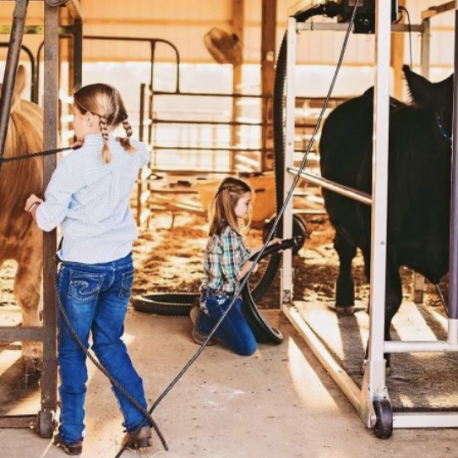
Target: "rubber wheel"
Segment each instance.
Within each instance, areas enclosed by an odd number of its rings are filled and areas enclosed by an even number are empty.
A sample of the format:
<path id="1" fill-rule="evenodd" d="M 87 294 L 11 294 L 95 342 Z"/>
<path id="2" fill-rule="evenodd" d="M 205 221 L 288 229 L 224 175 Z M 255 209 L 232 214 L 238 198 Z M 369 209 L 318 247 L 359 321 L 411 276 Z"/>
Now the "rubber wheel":
<path id="1" fill-rule="evenodd" d="M 191 309 L 195 302 L 201 295 L 194 293 L 181 293 L 160 293 L 150 294 L 143 296 L 137 296 L 133 298 L 132 303 L 134 308 L 138 311 L 160 315 L 175 316 L 188 316 Z"/>
<path id="2" fill-rule="evenodd" d="M 293 254 L 296 255 L 304 245 L 306 236 L 306 225 L 304 221 L 301 217 L 297 215 L 293 215 L 293 237 L 298 236 L 302 236 L 302 243 L 299 245 L 293 248 Z M 263 233 L 262 235 L 264 244 L 270 231 L 273 226 L 275 219 L 274 215 L 265 225 L 263 229 Z"/>
<path id="3" fill-rule="evenodd" d="M 374 432 L 376 437 L 380 439 L 388 439 L 392 436 L 393 430 L 393 414 L 392 407 L 390 401 L 386 399 L 377 400 L 373 403 L 376 416 L 376 423 L 374 427 Z"/>

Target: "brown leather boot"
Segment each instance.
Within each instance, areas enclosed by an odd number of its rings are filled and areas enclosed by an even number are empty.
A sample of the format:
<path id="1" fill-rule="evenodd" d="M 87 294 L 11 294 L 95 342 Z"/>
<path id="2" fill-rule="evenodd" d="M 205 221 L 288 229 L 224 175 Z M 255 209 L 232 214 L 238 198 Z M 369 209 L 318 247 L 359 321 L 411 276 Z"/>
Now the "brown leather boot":
<path id="1" fill-rule="evenodd" d="M 56 434 L 53 439 L 53 444 L 62 449 L 66 454 L 70 455 L 74 455 L 74 456 L 83 454 L 82 453 L 82 449 L 83 441 L 79 441 L 71 443 L 64 443 L 60 435 L 61 434 Z"/>
<path id="2" fill-rule="evenodd" d="M 127 448 L 135 450 L 152 446 L 151 436 L 152 438 L 151 429 L 149 426 L 143 426 L 131 441 Z M 123 447 L 129 440 L 133 432 L 127 432 L 124 437 L 122 443 Z"/>

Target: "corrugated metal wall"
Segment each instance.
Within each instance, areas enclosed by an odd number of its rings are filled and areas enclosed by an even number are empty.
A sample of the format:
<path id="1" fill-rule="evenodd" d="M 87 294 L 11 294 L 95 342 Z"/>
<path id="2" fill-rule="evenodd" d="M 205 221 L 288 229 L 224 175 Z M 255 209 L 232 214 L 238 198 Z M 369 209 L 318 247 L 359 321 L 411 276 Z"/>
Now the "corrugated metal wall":
<path id="1" fill-rule="evenodd" d="M 231 31 L 232 4 L 231 0 L 97 0 L 81 0 L 85 21 L 84 33 L 88 35 L 103 35 L 160 38 L 171 41 L 178 47 L 183 61 L 192 62 L 213 62 L 203 43 L 203 36 L 211 27 L 219 27 Z M 343 34 L 332 32 L 309 32 L 301 35 L 300 61 L 315 64 L 335 64 L 343 38 Z M 84 51 L 85 61 L 113 61 L 146 60 L 150 57 L 148 45 L 136 44 L 94 42 L 85 43 Z M 432 66 L 450 67 L 453 59 L 453 44 L 454 16 L 452 12 L 433 19 L 432 42 Z M 260 59 L 261 19 L 261 0 L 245 0 L 245 31 L 244 48 L 245 62 L 257 63 Z M 355 35 L 350 40 L 345 61 L 347 65 L 363 65 L 372 63 L 374 37 Z M 420 12 L 430 6 L 447 2 L 445 0 L 406 0 L 412 23 L 418 23 L 420 19 Z M 289 0 L 277 0 L 278 8 L 278 26 L 277 47 L 279 46 L 287 18 L 286 13 Z M 42 23 L 42 2 L 30 2 L 29 24 Z M 0 19 L 4 25 L 10 23 L 14 2 L 0 2 Z M 414 61 L 418 63 L 419 53 L 419 36 L 413 33 L 412 42 Z M 159 60 L 171 60 L 172 54 L 164 48 L 158 48 L 158 56 Z M 25 43 L 35 49 L 42 38 L 36 37 L 27 37 Z M 409 45 L 407 33 L 405 37 L 407 60 Z"/>

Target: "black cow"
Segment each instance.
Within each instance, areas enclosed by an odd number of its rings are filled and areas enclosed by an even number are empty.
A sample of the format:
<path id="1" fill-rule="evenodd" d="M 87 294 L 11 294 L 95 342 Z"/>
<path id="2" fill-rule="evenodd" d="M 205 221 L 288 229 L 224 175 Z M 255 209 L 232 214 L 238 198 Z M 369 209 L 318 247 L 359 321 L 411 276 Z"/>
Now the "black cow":
<path id="1" fill-rule="evenodd" d="M 406 266 L 423 275 L 434 284 L 448 271 L 449 255 L 449 220 L 450 198 L 451 148 L 450 132 L 452 124 L 453 90 L 453 76 L 435 84 L 412 72 L 408 66 L 403 66 L 413 104 L 407 105 L 392 99 L 390 112 L 389 170 L 386 287 L 386 308 L 385 339 L 390 341 L 390 327 L 392 319 L 400 307 L 402 299 L 402 287 L 399 266 Z M 372 189 L 372 130 L 373 90 L 368 90 L 364 95 L 346 102 L 335 109 L 329 116 L 324 124 L 320 142 L 321 174 L 326 178 L 371 194 Z M 349 313 L 353 312 L 354 298 L 354 286 L 351 273 L 351 263 L 356 254 L 356 248 L 360 248 L 364 256 L 366 277 L 370 279 L 371 211 L 369 207 L 323 189 L 325 204 L 330 220 L 336 231 L 334 245 L 340 260 L 340 268 L 336 288 L 336 306 Z"/>

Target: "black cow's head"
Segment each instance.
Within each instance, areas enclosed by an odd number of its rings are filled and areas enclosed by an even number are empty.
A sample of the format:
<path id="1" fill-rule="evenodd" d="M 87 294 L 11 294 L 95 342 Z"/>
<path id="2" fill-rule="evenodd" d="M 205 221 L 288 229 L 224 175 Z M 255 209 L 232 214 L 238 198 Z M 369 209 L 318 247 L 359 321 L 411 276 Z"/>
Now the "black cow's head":
<path id="1" fill-rule="evenodd" d="M 438 83 L 432 83 L 425 78 L 412 71 L 408 65 L 404 65 L 403 69 L 407 82 L 412 101 L 418 107 L 434 111 L 440 118 L 446 131 L 451 132 L 453 112 L 453 75 Z"/>

